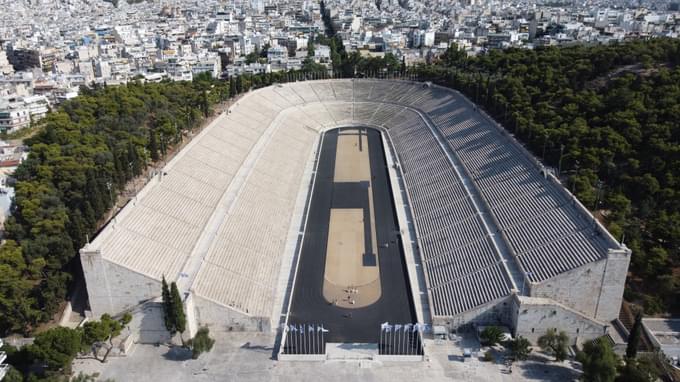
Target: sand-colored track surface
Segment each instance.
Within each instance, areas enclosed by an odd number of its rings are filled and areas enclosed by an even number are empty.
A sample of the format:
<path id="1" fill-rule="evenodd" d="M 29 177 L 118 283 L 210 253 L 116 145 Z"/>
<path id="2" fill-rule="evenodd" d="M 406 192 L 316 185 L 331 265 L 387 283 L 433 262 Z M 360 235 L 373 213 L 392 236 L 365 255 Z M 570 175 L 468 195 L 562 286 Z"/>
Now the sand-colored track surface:
<path id="1" fill-rule="evenodd" d="M 366 249 L 366 239 L 365 210 L 361 208 L 333 208 L 330 214 L 323 292 L 324 298 L 329 302 L 345 308 L 359 308 L 372 304 L 381 297 L 380 275 L 377 254 L 377 237 L 375 229 L 375 220 L 373 208 L 370 165 L 367 137 L 357 129 L 341 130 L 338 136 L 334 177 L 334 182 L 366 182 L 368 186 L 368 208 L 370 223 L 371 247 Z M 364 263 L 364 254 L 375 256 L 372 264 L 368 265 Z"/>

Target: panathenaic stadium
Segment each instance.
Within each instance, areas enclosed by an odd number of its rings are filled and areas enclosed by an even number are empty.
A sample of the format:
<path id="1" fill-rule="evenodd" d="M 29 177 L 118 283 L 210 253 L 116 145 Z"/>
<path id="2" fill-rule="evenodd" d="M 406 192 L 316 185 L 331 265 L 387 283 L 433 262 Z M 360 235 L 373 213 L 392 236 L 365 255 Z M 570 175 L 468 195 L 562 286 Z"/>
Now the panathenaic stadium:
<path id="1" fill-rule="evenodd" d="M 280 357 L 323 357 L 327 343 L 362 343 L 384 356 L 420 357 L 423 353 L 421 338 L 433 329 L 449 331 L 495 324 L 534 341 L 550 327 L 565 330 L 573 341 L 580 342 L 606 334 L 619 312 L 631 251 L 617 242 L 554 176 L 503 129 L 459 93 L 427 83 L 365 79 L 312 81 L 275 85 L 247 93 L 193 139 L 80 252 L 92 315 L 130 311 L 146 314 L 139 326 L 139 341 L 156 342 L 163 334 L 163 323 L 157 307 L 163 278 L 176 282 L 184 298 L 190 335 L 203 325 L 214 331 L 277 331 Z"/>

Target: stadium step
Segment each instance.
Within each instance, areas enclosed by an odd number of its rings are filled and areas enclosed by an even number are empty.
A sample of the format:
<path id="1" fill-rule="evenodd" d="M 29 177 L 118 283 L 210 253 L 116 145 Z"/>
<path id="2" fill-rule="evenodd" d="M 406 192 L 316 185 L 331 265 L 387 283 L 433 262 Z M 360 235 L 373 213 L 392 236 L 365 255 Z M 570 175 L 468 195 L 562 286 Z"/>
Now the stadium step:
<path id="1" fill-rule="evenodd" d="M 326 348 L 327 360 L 369 360 L 374 358 L 378 353 L 378 345 L 374 343 L 327 343 Z"/>

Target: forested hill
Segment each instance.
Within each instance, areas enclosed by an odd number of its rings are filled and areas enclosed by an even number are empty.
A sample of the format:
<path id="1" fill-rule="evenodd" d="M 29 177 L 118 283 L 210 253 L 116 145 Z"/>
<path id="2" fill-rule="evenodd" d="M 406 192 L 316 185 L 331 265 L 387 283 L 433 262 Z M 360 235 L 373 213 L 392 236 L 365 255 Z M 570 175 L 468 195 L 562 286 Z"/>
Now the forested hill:
<path id="1" fill-rule="evenodd" d="M 88 236 L 92 238 L 105 213 L 112 205 L 115 197 L 130 179 L 141 174 L 148 164 L 158 159 L 169 147 L 180 141 L 182 134 L 195 127 L 208 113 L 210 106 L 229 95 L 229 82 L 219 82 L 203 77 L 193 82 L 168 82 L 156 84 L 143 84 L 135 82 L 122 86 L 82 89 L 80 95 L 47 116 L 41 131 L 25 143 L 30 147 L 30 156 L 16 171 L 16 194 L 12 214 L 5 224 L 7 241 L 0 250 L 0 335 L 13 331 L 27 332 L 37 324 L 50 319 L 64 299 L 71 275 L 79 266 L 72 261 Z"/>
<path id="2" fill-rule="evenodd" d="M 578 198 L 604 221 L 614 236 L 624 241 L 633 252 L 626 298 L 643 304 L 647 313 L 670 311 L 680 314 L 680 65 L 680 40 L 659 39 L 603 46 L 494 51 L 469 59 L 466 54 L 453 48 L 435 64 L 417 68 L 420 77 L 460 90 L 475 100 L 549 165 L 561 170 L 562 179 Z"/>
<path id="3" fill-rule="evenodd" d="M 192 82 L 131 83 L 119 86 L 82 88 L 78 97 L 63 104 L 43 120 L 40 131 L 25 142 L 30 149 L 30 156 L 16 170 L 16 194 L 11 216 L 5 223 L 5 243 L 0 248 L 0 337 L 12 332 L 29 333 L 39 324 L 50 320 L 64 300 L 74 274 L 80 274 L 77 253 L 88 237 L 92 239 L 119 194 L 130 180 L 142 174 L 147 167 L 159 159 L 210 114 L 213 104 L 253 88 L 305 77 L 305 73 L 298 71 L 239 76 L 227 81 L 213 80 L 207 73 L 196 76 Z"/>

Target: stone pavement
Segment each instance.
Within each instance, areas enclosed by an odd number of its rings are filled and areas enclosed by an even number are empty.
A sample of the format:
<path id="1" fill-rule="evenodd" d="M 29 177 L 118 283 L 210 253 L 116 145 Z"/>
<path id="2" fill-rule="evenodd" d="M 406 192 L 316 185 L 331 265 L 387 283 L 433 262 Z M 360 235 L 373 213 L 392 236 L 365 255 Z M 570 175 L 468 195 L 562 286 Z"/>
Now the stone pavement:
<path id="1" fill-rule="evenodd" d="M 322 362 L 289 362 L 272 360 L 273 335 L 257 333 L 232 333 L 218 336 L 212 352 L 204 354 L 197 360 L 191 360 L 189 352 L 178 348 L 171 349 L 166 346 L 138 345 L 127 358 L 110 358 L 106 365 L 91 359 L 79 359 L 74 362 L 73 369 L 76 374 L 81 371 L 88 374 L 99 373 L 101 380 L 110 378 L 118 382 L 131 381 L 161 381 L 165 382 L 196 381 L 284 381 L 309 382 L 384 381 L 394 382 L 407 381 L 482 381 L 505 382 L 530 380 L 535 381 L 574 381 L 578 376 L 568 362 L 558 364 L 535 361 L 520 362 L 513 365 L 513 374 L 507 374 L 502 363 L 489 363 L 469 358 L 463 362 L 461 342 L 444 341 L 440 343 L 428 342 L 429 360 L 425 362 L 330 361 Z"/>

